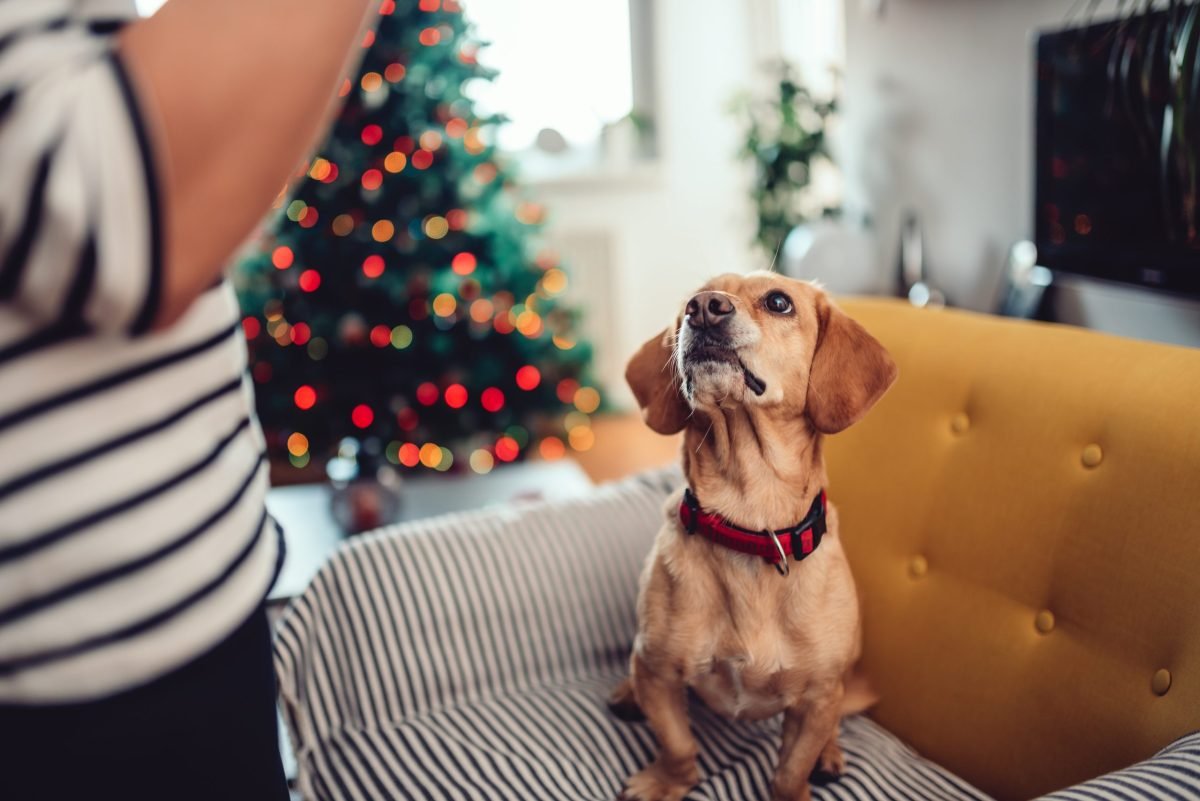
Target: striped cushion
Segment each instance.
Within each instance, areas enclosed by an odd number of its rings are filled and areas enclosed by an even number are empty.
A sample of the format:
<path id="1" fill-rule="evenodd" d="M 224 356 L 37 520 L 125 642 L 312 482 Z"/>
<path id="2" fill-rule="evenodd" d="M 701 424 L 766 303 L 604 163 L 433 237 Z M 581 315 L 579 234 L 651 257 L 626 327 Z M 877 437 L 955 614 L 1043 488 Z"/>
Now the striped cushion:
<path id="1" fill-rule="evenodd" d="M 1197 801 L 1200 797 L 1200 730 L 1180 738 L 1160 751 L 1153 757 L 1130 767 L 1044 796 L 1040 801 L 1130 801 Z"/>
<path id="2" fill-rule="evenodd" d="M 645 725 L 618 722 L 607 712 L 603 699 L 625 671 L 635 622 L 634 601 L 641 563 L 663 518 L 665 497 L 681 480 L 673 468 L 601 488 L 588 498 L 557 504 L 530 504 L 407 524 L 356 539 L 344 546 L 291 606 L 280 623 L 275 655 L 287 720 L 296 752 L 302 793 L 312 801 L 421 798 L 513 801 L 615 798 L 625 778 L 653 757 L 653 738 Z M 987 796 L 921 757 L 864 717 L 844 722 L 842 744 L 849 762 L 846 777 L 813 790 L 816 799 L 983 799 Z M 703 780 L 689 799 L 766 799 L 778 749 L 780 722 L 730 723 L 695 703 L 691 714 L 700 745 Z M 1136 767 L 1137 777 L 1096 781 L 1131 781 L 1144 789 L 1166 784 L 1170 769 Z M 1147 798 L 1128 791 L 1056 798 Z M 1174 764 L 1197 759 L 1193 751 L 1167 754 Z"/>

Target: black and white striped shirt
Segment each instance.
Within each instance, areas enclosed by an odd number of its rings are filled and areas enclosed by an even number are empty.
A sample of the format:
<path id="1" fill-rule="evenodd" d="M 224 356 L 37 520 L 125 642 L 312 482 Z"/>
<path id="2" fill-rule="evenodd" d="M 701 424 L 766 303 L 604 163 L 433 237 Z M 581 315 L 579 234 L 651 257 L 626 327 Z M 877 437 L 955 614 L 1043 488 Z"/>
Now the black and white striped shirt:
<path id="1" fill-rule="evenodd" d="M 160 297 L 162 249 L 157 181 L 144 120 L 110 35 L 133 13 L 132 0 L 0 0 L 0 703 L 45 703 L 95 698 L 146 682 L 198 656 L 226 636 L 264 600 L 281 554 L 277 529 L 264 510 L 268 481 L 262 437 L 256 421 L 237 304 L 228 281 L 211 288 L 168 330 L 150 331 Z"/>

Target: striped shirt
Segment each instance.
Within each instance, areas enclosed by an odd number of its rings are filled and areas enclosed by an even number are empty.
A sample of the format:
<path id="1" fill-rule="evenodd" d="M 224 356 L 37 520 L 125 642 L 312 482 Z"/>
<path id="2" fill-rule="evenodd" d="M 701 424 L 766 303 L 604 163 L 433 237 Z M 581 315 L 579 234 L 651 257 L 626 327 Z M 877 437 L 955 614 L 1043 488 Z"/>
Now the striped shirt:
<path id="1" fill-rule="evenodd" d="M 0 0 L 0 703 L 45 703 L 92 699 L 145 683 L 202 654 L 230 633 L 262 603 L 282 558 L 277 528 L 264 511 L 268 479 L 234 292 L 226 280 L 208 290 L 170 329 L 150 331 L 159 303 L 163 250 L 157 181 L 145 123 L 111 36 L 133 12 L 132 0 Z"/>

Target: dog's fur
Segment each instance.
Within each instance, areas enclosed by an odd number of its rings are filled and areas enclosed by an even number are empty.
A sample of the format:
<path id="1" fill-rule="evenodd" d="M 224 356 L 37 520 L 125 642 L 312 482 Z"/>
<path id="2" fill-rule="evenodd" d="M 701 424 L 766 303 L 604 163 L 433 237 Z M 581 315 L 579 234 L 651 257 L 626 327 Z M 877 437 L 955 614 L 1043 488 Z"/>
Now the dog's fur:
<path id="1" fill-rule="evenodd" d="M 860 652 L 860 620 L 855 585 L 839 538 L 836 509 L 828 505 L 828 532 L 817 550 L 782 576 L 763 559 L 738 553 L 684 532 L 678 519 L 679 492 L 666 503 L 666 518 L 643 572 L 638 602 L 638 625 L 629 678 L 613 692 L 612 709 L 624 718 L 644 713 L 661 746 L 655 762 L 628 780 L 622 798 L 632 801 L 679 801 L 698 780 L 697 746 L 689 727 L 685 689 L 690 688 L 711 707 L 727 716 L 756 719 L 784 713 L 783 739 L 772 797 L 778 801 L 808 801 L 808 780 L 815 767 L 839 775 L 845 763 L 836 741 L 840 717 L 868 706 L 875 700 L 852 671 Z M 841 431 L 861 418 L 895 380 L 898 370 L 884 348 L 814 285 L 769 273 L 718 276 L 692 300 L 728 299 L 734 311 L 707 335 L 689 325 L 686 308 L 672 327 L 647 342 L 630 361 L 625 375 L 652 430 L 668 435 L 686 428 L 683 455 L 685 477 L 705 509 L 753 530 L 786 528 L 803 518 L 826 481 L 821 436 Z M 787 314 L 768 309 L 767 297 L 782 291 L 794 307 Z"/>

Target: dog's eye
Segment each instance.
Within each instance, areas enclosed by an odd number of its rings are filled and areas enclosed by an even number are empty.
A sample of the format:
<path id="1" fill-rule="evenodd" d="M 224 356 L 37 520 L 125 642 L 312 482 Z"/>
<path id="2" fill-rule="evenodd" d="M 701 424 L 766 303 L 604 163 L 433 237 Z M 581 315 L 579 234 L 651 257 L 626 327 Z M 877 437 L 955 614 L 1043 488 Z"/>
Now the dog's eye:
<path id="1" fill-rule="evenodd" d="M 768 311 L 779 314 L 785 314 L 790 313 L 793 309 L 793 303 L 789 296 L 781 292 L 776 291 L 768 294 L 764 300 L 764 306 Z"/>

